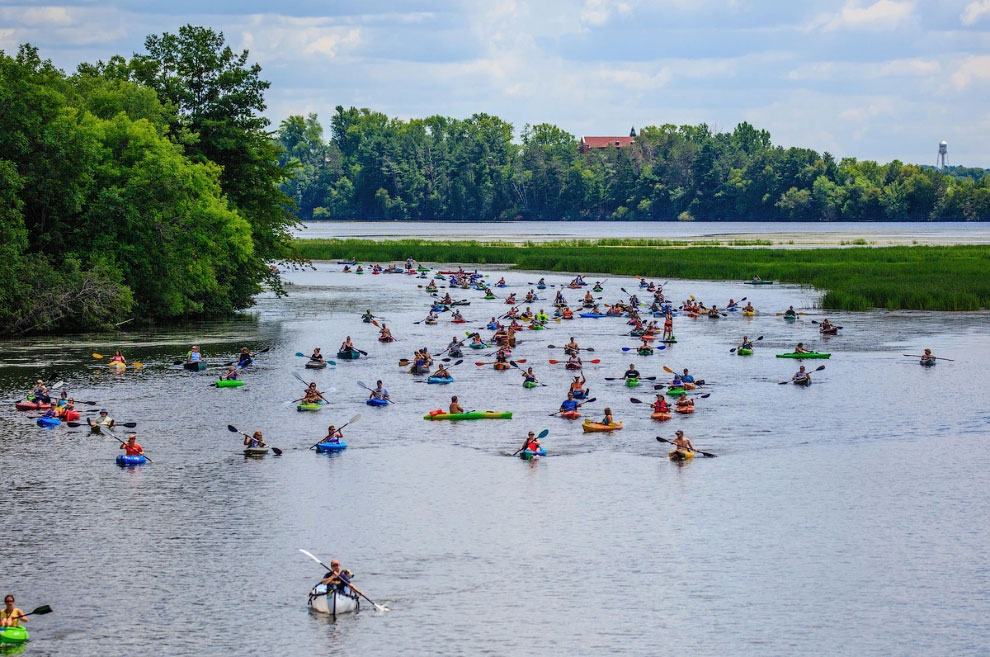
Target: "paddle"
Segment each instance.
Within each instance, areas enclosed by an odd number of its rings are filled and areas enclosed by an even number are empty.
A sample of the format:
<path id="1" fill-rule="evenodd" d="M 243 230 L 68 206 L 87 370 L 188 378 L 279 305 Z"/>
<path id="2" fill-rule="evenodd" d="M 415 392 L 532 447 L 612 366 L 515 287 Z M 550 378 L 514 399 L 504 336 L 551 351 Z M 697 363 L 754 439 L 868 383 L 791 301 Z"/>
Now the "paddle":
<path id="1" fill-rule="evenodd" d="M 637 350 L 641 347 L 622 347 L 621 350 L 625 352 Z M 658 345 L 654 346 L 649 346 L 654 350 L 662 350 L 666 349 L 667 345 Z"/>
<path id="2" fill-rule="evenodd" d="M 842 329 L 844 329 L 844 326 L 832 325 L 833 328 Z M 812 323 L 817 325 L 821 323 L 816 320 L 811 320 Z"/>
<path id="3" fill-rule="evenodd" d="M 100 430 L 103 435 L 110 437 L 116 440 L 123 445 L 127 442 L 122 440 L 111 433 L 108 432 L 104 426 L 100 425 Z M 141 453 L 146 459 L 149 463 L 153 463 L 152 459 L 145 454 Z"/>
<path id="4" fill-rule="evenodd" d="M 492 362 L 475 362 L 476 367 L 477 366 L 482 366 L 492 364 L 494 363 L 494 361 Z M 523 363 L 527 362 L 527 359 L 518 359 L 518 361 L 509 361 L 510 365 L 512 365 L 515 363 Z"/>
<path id="5" fill-rule="evenodd" d="M 713 458 L 718 458 L 715 454 L 695 449 L 695 453 L 699 453 L 706 457 Z M 656 435 L 656 440 L 661 442 L 665 442 L 673 445 L 676 447 L 678 446 L 671 441 Z"/>
<path id="6" fill-rule="evenodd" d="M 357 422 L 362 418 L 360 413 L 353 416 L 347 423 L 336 429 L 339 431 L 353 423 Z M 319 442 L 309 447 L 310 450 L 316 447 L 316 446 L 324 441 L 322 438 Z"/>
<path id="7" fill-rule="evenodd" d="M 577 404 L 578 409 L 579 408 L 584 405 L 596 401 L 596 398 L 591 398 Z M 562 411 L 558 411 L 556 412 L 549 415 L 551 417 L 553 417 L 559 415 Z"/>
<path id="8" fill-rule="evenodd" d="M 738 348 L 739 347 L 734 347 L 729 350 L 729 353 L 734 353 Z M 760 336 L 754 341 L 759 341 L 763 339 L 764 337 L 765 336 Z"/>
<path id="9" fill-rule="evenodd" d="M 374 605 L 377 611 L 386 612 L 391 610 L 386 606 L 376 603 L 366 595 L 351 584 L 348 584 L 348 587 L 353 590 Z M 305 550 L 301 549 L 298 550 L 324 567 L 328 571 L 332 572 L 332 569 L 325 564 L 312 554 Z"/>
<path id="10" fill-rule="evenodd" d="M 266 353 L 270 351 L 271 347 L 267 347 L 254 354 L 248 354 L 252 362 L 257 355 Z M 240 361 L 240 357 L 237 360 L 229 362 L 224 365 L 228 367 Z"/>
<path id="11" fill-rule="evenodd" d="M 127 422 L 125 423 L 115 423 L 115 427 L 137 428 L 137 422 Z M 67 422 L 66 424 L 71 427 L 75 428 L 76 427 L 83 426 L 82 423 L 74 422 Z M 91 424 L 86 426 L 92 426 Z"/>
<path id="12" fill-rule="evenodd" d="M 821 371 L 825 369 L 825 365 L 821 365 L 812 372 L 817 372 Z M 791 380 L 787 381 L 781 382 L 777 385 L 785 385 L 792 382 L 794 380 Z M 810 371 L 809 373 L 806 374 L 810 374 Z"/>
<path id="13" fill-rule="evenodd" d="M 53 612 L 52 608 L 48 605 L 43 605 L 26 614 L 21 614 L 14 618 L 23 618 L 27 616 L 34 615 L 43 615 Z"/>
<path id="14" fill-rule="evenodd" d="M 545 429 L 538 434 L 537 439 L 541 440 L 545 438 L 549 433 L 549 429 Z M 517 455 L 520 452 L 524 450 L 529 443 L 528 437 L 522 447 L 516 450 L 512 455 L 513 456 Z"/>
<path id="15" fill-rule="evenodd" d="M 370 392 L 374 392 L 374 389 L 373 389 L 369 387 L 361 381 L 356 381 L 357 385 L 362 388 L 369 391 Z M 397 403 L 390 399 L 386 399 L 389 403 L 393 404 Z"/>
<path id="16" fill-rule="evenodd" d="M 566 361 L 552 360 L 547 361 L 551 364 L 555 364 L 566 363 Z M 598 364 L 602 361 L 599 359 L 594 359 L 592 360 L 586 361 L 587 363 Z M 525 362 L 522 360 L 518 361 L 521 362 Z"/>
<path id="17" fill-rule="evenodd" d="M 253 438 L 245 433 L 241 432 L 235 427 L 231 425 L 227 425 L 228 431 L 235 433 L 240 433 L 248 438 Z M 273 446 L 269 446 L 272 450 L 275 455 L 282 455 L 282 450 Z"/>
<path id="18" fill-rule="evenodd" d="M 308 387 L 310 383 L 306 381 L 295 372 L 292 372 L 292 375 L 304 385 Z M 323 397 L 322 393 L 317 393 L 319 397 L 325 401 L 325 402 L 329 403 L 330 402 Z M 292 400 L 295 401 L 300 401 L 298 400 Z M 291 401 L 287 403 L 292 403 Z"/>
<path id="19" fill-rule="evenodd" d="M 585 348 L 578 348 L 578 350 L 582 350 L 592 352 L 596 350 L 592 347 L 587 347 Z M 556 346 L 551 344 L 552 345 L 547 345 L 549 349 L 550 348 L 557 348 Z M 573 348 L 569 348 L 565 346 L 564 349 L 569 349 L 573 350 Z"/>
<path id="20" fill-rule="evenodd" d="M 945 360 L 951 362 L 955 362 L 955 360 L 942 357 L 927 356 L 919 355 L 902 354 L 906 357 L 925 358 L 934 358 L 938 360 Z"/>

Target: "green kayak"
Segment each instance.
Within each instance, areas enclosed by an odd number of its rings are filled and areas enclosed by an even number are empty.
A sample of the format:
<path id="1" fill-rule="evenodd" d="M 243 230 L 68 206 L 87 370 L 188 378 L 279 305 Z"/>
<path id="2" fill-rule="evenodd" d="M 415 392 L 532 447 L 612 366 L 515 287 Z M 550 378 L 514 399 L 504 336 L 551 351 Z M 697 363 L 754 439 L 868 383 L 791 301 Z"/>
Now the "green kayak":
<path id="1" fill-rule="evenodd" d="M 627 378 L 626 381 L 626 385 L 629 387 L 635 387 L 640 385 L 641 381 L 637 378 Z"/>
<path id="2" fill-rule="evenodd" d="M 0 644 L 19 644 L 27 642 L 29 640 L 30 636 L 27 630 L 22 627 L 4 627 L 0 629 Z"/>
<path id="3" fill-rule="evenodd" d="M 753 349 L 744 348 L 740 348 L 737 352 L 738 356 L 743 356 L 752 355 L 753 353 Z"/>
<path id="4" fill-rule="evenodd" d="M 526 388 L 533 388 L 537 387 L 540 383 L 533 381 L 524 381 L 523 386 Z"/>
<path id="5" fill-rule="evenodd" d="M 826 359 L 830 358 L 830 353 L 811 352 L 809 353 L 793 353 L 777 354 L 776 357 L 779 358 L 806 359 Z"/>
<path id="6" fill-rule="evenodd" d="M 454 414 L 445 413 L 429 414 L 423 417 L 427 420 L 461 420 L 484 419 L 511 419 L 512 412 L 475 411 L 474 411 L 470 412 Z"/>
<path id="7" fill-rule="evenodd" d="M 743 282 L 746 284 L 755 285 L 771 285 L 775 283 L 772 281 L 756 281 L 750 280 L 752 281 L 747 281 Z"/>
<path id="8" fill-rule="evenodd" d="M 316 403 L 318 404 L 300 403 L 302 404 L 297 404 L 297 411 L 318 411 L 322 409 L 323 404 Z"/>
<path id="9" fill-rule="evenodd" d="M 216 383 L 216 387 L 221 388 L 228 388 L 239 387 L 244 385 L 244 381 L 240 380 L 218 380 Z"/>
<path id="10" fill-rule="evenodd" d="M 682 387 L 678 387 L 676 388 L 669 388 L 666 392 L 667 395 L 672 396 L 679 396 L 686 393 L 686 390 Z"/>

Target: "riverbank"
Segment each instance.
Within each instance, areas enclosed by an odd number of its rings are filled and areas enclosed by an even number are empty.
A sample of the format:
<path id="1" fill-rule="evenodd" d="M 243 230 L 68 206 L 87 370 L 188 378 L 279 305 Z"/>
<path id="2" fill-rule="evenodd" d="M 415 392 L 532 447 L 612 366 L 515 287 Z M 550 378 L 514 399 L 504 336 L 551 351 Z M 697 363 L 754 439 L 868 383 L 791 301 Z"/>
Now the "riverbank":
<path id="1" fill-rule="evenodd" d="M 560 241 L 536 243 L 402 240 L 381 241 L 363 240 L 311 239 L 294 241 L 294 248 L 300 257 L 313 260 L 349 258 L 373 262 L 400 261 L 410 256 L 424 262 L 493 264 L 502 262 L 523 269 L 564 272 L 646 276 L 650 278 L 684 278 L 718 280 L 747 280 L 756 274 L 765 280 L 813 286 L 825 291 L 820 303 L 823 308 L 860 311 L 876 308 L 953 311 L 972 311 L 990 307 L 990 247 L 977 245 L 957 246 L 915 246 L 802 249 L 749 248 L 732 246 L 685 246 L 656 241 L 648 244 L 641 240 Z"/>

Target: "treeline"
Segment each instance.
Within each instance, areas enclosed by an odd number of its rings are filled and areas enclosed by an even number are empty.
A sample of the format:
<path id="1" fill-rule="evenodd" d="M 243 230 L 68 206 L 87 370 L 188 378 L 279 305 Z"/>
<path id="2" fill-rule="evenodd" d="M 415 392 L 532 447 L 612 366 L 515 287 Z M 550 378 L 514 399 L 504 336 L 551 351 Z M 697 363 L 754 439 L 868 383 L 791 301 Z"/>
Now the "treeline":
<path id="1" fill-rule="evenodd" d="M 297 166 L 295 178 L 282 187 L 295 202 L 300 219 L 463 221 L 498 220 L 911 221 L 990 221 L 990 175 L 974 168 L 980 175 L 945 175 L 930 167 L 835 158 L 809 149 L 774 146 L 769 133 L 742 122 L 731 132 L 714 132 L 706 125 L 645 127 L 630 147 L 579 152 L 577 138 L 550 124 L 525 126 L 516 144 L 512 125 L 491 115 L 477 114 L 465 120 L 436 116 L 405 121 L 372 110 L 336 107 L 327 138 L 316 114 L 289 117 L 280 124 L 276 137 L 283 150 L 282 164 Z"/>
<path id="2" fill-rule="evenodd" d="M 81 66 L 71 75 L 58 70 L 26 44 L 12 57 L 0 51 L 0 334 L 106 329 L 129 319 L 138 323 L 225 314 L 247 306 L 265 281 L 277 289 L 280 282 L 264 261 L 289 255 L 290 200 L 279 188 L 288 179 L 262 114 L 267 83 L 260 79 L 260 67 L 247 64 L 247 52 L 235 53 L 225 45 L 223 34 L 187 25 L 177 33 L 148 36 L 145 53 Z"/>

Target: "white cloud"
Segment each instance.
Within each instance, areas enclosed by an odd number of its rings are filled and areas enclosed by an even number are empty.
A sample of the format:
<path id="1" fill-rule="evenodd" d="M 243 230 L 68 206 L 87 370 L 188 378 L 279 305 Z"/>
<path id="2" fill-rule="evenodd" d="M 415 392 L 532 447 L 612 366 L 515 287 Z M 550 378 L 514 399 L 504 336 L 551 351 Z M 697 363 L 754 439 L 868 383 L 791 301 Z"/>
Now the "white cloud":
<path id="1" fill-rule="evenodd" d="M 809 28 L 830 31 L 848 29 L 889 30 L 895 29 L 914 18 L 915 2 L 911 0 L 898 1 L 894 0 L 879 0 L 872 4 L 864 6 L 861 0 L 846 0 L 845 6 L 837 12 L 820 15 Z"/>
<path id="2" fill-rule="evenodd" d="M 959 91 L 965 90 L 975 82 L 979 82 L 990 81 L 990 55 L 977 55 L 965 57 L 956 67 L 954 72 L 951 77 L 952 84 Z"/>
<path id="3" fill-rule="evenodd" d="M 28 27 L 62 27 L 71 25 L 77 21 L 75 17 L 79 12 L 72 11 L 65 7 L 49 6 L 51 7 L 12 7 L 0 8 L 0 19 L 6 22 Z"/>
<path id="4" fill-rule="evenodd" d="M 925 77 L 937 75 L 943 70 L 942 64 L 938 60 L 919 58 L 907 58 L 880 62 L 815 62 L 802 65 L 787 73 L 786 78 L 794 81 L 839 79 L 844 80 L 856 79 L 881 80 L 886 78 Z"/>
<path id="5" fill-rule="evenodd" d="M 249 17 L 241 32 L 242 46 L 250 50 L 253 58 L 264 61 L 277 61 L 296 58 L 300 54 L 311 57 L 316 56 L 328 59 L 337 57 L 341 51 L 352 49 L 361 42 L 361 28 L 339 25 L 326 18 L 300 18 L 281 15 L 254 15 Z"/>
<path id="6" fill-rule="evenodd" d="M 990 0 L 974 0 L 965 7 L 960 17 L 961 21 L 964 25 L 973 25 L 984 17 L 990 14 Z"/>
<path id="7" fill-rule="evenodd" d="M 613 12 L 624 14 L 628 14 L 632 8 L 629 2 L 620 0 L 585 0 L 584 5 L 580 12 L 580 17 L 582 22 L 587 25 L 594 26 L 600 26 L 605 24 L 609 19 Z"/>

